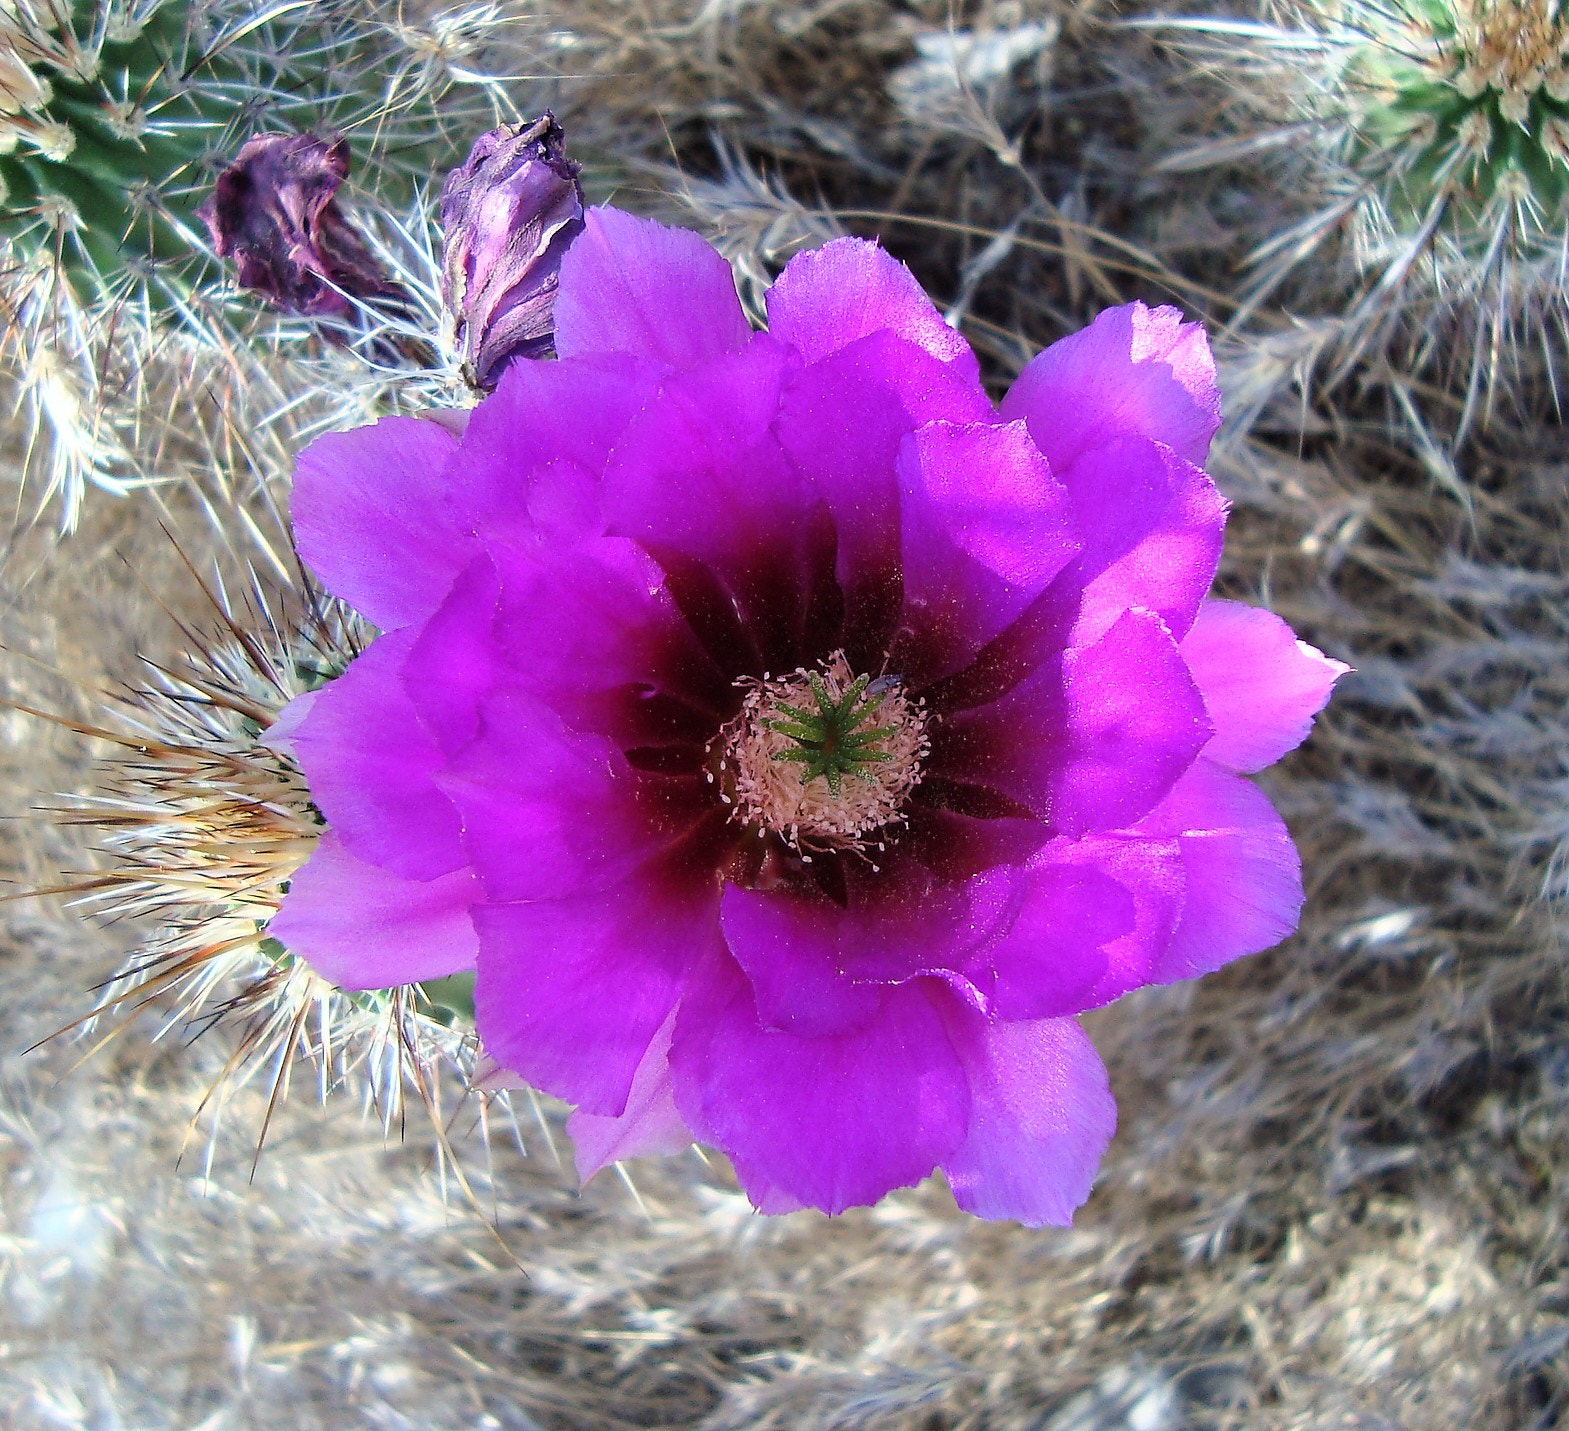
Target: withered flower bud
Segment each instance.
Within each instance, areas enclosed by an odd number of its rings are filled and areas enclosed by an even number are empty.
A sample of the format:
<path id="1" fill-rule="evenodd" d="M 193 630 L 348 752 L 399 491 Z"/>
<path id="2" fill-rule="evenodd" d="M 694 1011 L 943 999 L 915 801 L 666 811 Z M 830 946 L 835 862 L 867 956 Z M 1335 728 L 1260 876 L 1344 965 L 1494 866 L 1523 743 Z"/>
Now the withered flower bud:
<path id="1" fill-rule="evenodd" d="M 399 292 L 336 204 L 335 195 L 348 172 L 349 154 L 345 139 L 326 140 L 312 135 L 263 134 L 247 141 L 217 179 L 213 192 L 198 209 L 218 256 L 235 259 L 240 286 L 259 293 L 284 312 L 311 317 L 345 318 L 355 311 L 354 301 L 398 296 Z"/>
<path id="2" fill-rule="evenodd" d="M 482 389 L 493 387 L 507 363 L 514 357 L 536 358 L 553 356 L 553 310 L 563 254 L 583 228 L 583 197 L 578 178 L 581 166 L 566 157 L 561 126 L 549 111 L 527 125 L 498 127 L 479 137 L 466 161 L 449 175 L 440 198 L 440 220 L 444 237 L 443 298 L 456 325 L 456 337 L 469 380 Z"/>

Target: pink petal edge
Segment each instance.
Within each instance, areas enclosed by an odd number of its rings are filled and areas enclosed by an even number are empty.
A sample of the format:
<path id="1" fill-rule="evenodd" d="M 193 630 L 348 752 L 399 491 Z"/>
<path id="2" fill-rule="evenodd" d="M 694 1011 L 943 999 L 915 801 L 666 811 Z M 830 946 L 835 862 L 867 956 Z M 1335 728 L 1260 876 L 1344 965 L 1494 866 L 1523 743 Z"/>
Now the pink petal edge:
<path id="1" fill-rule="evenodd" d="M 794 347 L 809 364 L 825 358 L 873 332 L 889 332 L 920 347 L 944 363 L 953 364 L 972 381 L 978 381 L 978 362 L 964 337 L 946 323 L 909 268 L 872 241 L 846 237 L 792 257 L 767 295 L 769 331 Z"/>
<path id="2" fill-rule="evenodd" d="M 630 1157 L 679 1153 L 695 1141 L 673 1101 L 669 1054 L 676 1016 L 674 1009 L 653 1038 L 635 1073 L 623 1113 L 618 1116 L 595 1115 L 580 1109 L 573 1113 L 565 1126 L 575 1145 L 575 1166 L 581 1186 L 586 1184 L 606 1166 Z"/>
<path id="3" fill-rule="evenodd" d="M 1287 623 L 1270 611 L 1224 600 L 1206 600 L 1180 648 L 1203 697 L 1216 730 L 1203 755 L 1219 764 L 1240 772 L 1254 772 L 1274 763 L 1307 738 L 1315 715 L 1326 705 L 1336 681 L 1351 669 L 1298 639 Z"/>
<path id="4" fill-rule="evenodd" d="M 727 261 L 694 231 L 669 227 L 607 206 L 587 210 L 584 229 L 564 255 L 554 312 L 556 349 L 561 358 L 598 353 L 625 353 L 682 368 L 744 347 L 751 334 Z"/>
<path id="5" fill-rule="evenodd" d="M 973 1024 L 968 1034 L 955 1038 L 963 1052 L 972 1095 L 969 1128 L 963 1144 L 942 1163 L 958 1207 L 982 1218 L 1017 1221 L 1031 1227 L 1071 1225 L 1073 1212 L 1087 1200 L 1101 1159 L 1116 1129 L 1116 1108 L 1103 1062 L 1075 1019 L 1057 1019 L 1023 1023 Z"/>

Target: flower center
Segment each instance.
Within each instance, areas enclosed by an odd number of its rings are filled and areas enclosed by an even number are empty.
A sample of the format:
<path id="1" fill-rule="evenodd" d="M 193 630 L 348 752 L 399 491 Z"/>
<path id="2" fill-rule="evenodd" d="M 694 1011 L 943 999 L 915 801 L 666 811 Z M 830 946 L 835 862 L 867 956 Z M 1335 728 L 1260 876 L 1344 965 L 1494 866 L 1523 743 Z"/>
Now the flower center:
<path id="1" fill-rule="evenodd" d="M 925 703 L 909 699 L 896 678 L 853 674 L 842 652 L 836 652 L 812 672 L 803 668 L 783 678 L 743 679 L 746 695 L 739 715 L 722 729 L 715 743 L 720 757 L 711 778 L 720 781 L 722 799 L 733 806 L 737 818 L 763 835 L 771 830 L 799 850 L 862 849 L 870 832 L 901 819 L 907 795 L 921 780 L 921 761 L 929 749 Z"/>

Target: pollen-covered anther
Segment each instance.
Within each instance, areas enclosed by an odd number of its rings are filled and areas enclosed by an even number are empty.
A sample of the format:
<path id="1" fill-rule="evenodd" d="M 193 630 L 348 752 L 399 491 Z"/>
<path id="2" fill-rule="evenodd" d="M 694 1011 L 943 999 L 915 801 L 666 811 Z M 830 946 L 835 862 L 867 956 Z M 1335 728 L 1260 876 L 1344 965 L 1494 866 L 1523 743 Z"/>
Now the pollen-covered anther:
<path id="1" fill-rule="evenodd" d="M 721 790 L 736 819 L 764 834 L 771 830 L 799 850 L 864 849 L 872 832 L 902 821 L 905 802 L 922 777 L 922 761 L 929 751 L 925 702 L 909 698 L 896 677 L 857 676 L 839 651 L 811 671 L 803 668 L 781 678 L 745 679 L 743 708 L 719 735 Z"/>

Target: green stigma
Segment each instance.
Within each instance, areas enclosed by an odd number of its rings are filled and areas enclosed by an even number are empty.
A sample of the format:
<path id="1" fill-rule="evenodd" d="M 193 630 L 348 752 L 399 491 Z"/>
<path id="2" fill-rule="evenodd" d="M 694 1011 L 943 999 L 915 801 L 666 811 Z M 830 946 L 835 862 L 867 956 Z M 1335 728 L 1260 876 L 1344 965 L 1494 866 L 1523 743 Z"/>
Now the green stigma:
<path id="1" fill-rule="evenodd" d="M 807 678 L 819 710 L 812 712 L 780 701 L 774 708 L 784 713 L 789 719 L 764 718 L 761 724 L 793 741 L 792 747 L 772 753 L 775 760 L 798 762 L 802 767 L 802 784 L 818 778 L 825 779 L 833 796 L 840 796 L 842 776 L 859 774 L 866 764 L 892 759 L 882 743 L 897 733 L 893 726 L 863 728 L 867 720 L 883 703 L 882 689 L 863 699 L 871 683 L 871 676 L 861 674 L 837 700 L 818 673 L 811 672 Z"/>
<path id="2" fill-rule="evenodd" d="M 854 675 L 842 651 L 833 653 L 814 672 L 803 668 L 787 675 L 738 682 L 746 694 L 739 714 L 721 730 L 709 778 L 738 821 L 762 837 L 771 832 L 807 858 L 812 850 L 860 850 L 872 843 L 881 849 L 886 829 L 903 823 L 905 802 L 921 779 L 921 761 L 929 750 L 924 702 L 909 697 L 898 679 Z"/>

